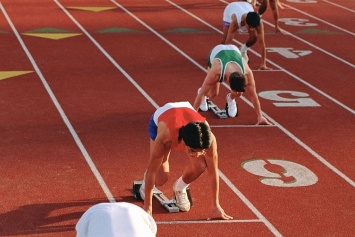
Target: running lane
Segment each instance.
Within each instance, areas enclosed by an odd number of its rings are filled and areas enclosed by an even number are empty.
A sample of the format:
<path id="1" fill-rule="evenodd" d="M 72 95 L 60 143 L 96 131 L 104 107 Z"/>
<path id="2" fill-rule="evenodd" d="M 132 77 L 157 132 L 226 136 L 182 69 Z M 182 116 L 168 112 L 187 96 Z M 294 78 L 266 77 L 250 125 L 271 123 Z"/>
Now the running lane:
<path id="1" fill-rule="evenodd" d="M 91 172 L 82 155 L 50 96 L 50 92 L 45 89 L 41 79 L 53 73 L 46 73 L 42 76 L 35 69 L 36 61 L 26 55 L 15 34 L 4 14 L 5 10 L 8 17 L 13 20 L 17 30 L 20 34 L 30 29 L 35 29 L 42 26 L 31 19 L 21 18 L 25 16 L 40 15 L 45 8 L 50 17 L 57 11 L 52 4 L 42 4 L 38 12 L 26 5 L 3 1 L 2 13 L 0 17 L 1 35 L 1 49 L 0 73 L 1 77 L 0 86 L 1 116 L 0 125 L 1 133 L 0 152 L 1 162 L 0 171 L 2 179 L 0 189 L 1 194 L 0 236 L 72 236 L 74 226 L 82 211 L 94 203 L 107 199 L 98 184 L 94 176 L 87 176 Z M 42 62 L 52 61 L 57 53 L 53 51 L 56 47 L 44 44 L 45 40 L 37 38 L 27 38 L 21 34 L 26 44 L 35 43 L 35 50 L 50 55 L 46 58 L 42 58 Z M 59 63 L 52 62 L 54 67 Z M 41 69 L 45 68 L 39 63 Z M 52 8 L 55 12 L 48 10 Z"/>

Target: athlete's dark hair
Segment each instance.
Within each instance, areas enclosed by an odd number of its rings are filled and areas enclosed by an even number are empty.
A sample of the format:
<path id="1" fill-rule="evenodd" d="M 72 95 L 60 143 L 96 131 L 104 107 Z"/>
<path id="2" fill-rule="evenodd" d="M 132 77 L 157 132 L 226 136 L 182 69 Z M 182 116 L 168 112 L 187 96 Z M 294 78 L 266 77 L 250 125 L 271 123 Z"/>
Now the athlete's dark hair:
<path id="1" fill-rule="evenodd" d="M 212 140 L 211 135 L 211 131 L 209 126 L 203 122 L 191 122 L 186 125 L 180 128 L 179 131 L 179 136 L 178 140 L 181 141 L 181 139 L 184 141 L 185 145 L 191 148 L 196 149 L 207 149 L 211 146 Z"/>
<path id="2" fill-rule="evenodd" d="M 250 27 L 255 28 L 260 25 L 260 15 L 256 12 L 248 12 L 246 18 L 246 22 Z"/>
<path id="3" fill-rule="evenodd" d="M 245 92 L 246 80 L 245 76 L 241 73 L 237 71 L 231 73 L 229 77 L 229 82 L 230 86 L 233 91 L 241 92 Z"/>

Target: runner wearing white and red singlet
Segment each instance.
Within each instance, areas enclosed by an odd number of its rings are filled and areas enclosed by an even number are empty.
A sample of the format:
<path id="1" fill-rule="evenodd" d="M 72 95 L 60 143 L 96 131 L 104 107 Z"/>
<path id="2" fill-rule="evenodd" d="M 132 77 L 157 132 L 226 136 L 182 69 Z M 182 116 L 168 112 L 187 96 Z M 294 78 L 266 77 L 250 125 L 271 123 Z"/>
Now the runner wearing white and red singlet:
<path id="1" fill-rule="evenodd" d="M 174 103 L 168 103 L 162 107 L 157 109 L 151 118 L 149 124 L 150 146 L 150 158 L 148 167 L 144 175 L 143 183 L 139 191 L 144 203 L 143 209 L 152 215 L 152 203 L 153 189 L 154 185 L 160 186 L 168 181 L 169 171 L 169 157 L 171 150 L 183 151 L 188 155 L 190 163 L 185 169 L 183 174 L 175 183 L 173 189 L 177 205 L 181 211 L 190 211 L 190 203 L 188 199 L 186 190 L 189 184 L 195 180 L 206 170 L 209 176 L 209 185 L 212 190 L 212 211 L 208 219 L 216 218 L 227 219 L 232 219 L 232 217 L 226 214 L 219 203 L 219 187 L 218 164 L 218 159 L 216 139 L 209 126 L 205 118 L 200 115 L 192 106 L 189 102 L 176 102 Z"/>

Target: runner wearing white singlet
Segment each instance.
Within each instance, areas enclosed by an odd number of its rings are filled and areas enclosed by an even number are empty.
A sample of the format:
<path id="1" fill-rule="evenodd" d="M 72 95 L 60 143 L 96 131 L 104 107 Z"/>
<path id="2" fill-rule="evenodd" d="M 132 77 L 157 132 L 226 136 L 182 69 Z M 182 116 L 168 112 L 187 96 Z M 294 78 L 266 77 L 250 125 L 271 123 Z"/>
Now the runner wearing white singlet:
<path id="1" fill-rule="evenodd" d="M 235 2 L 227 5 L 223 14 L 223 20 L 225 24 L 230 24 L 232 21 L 232 15 L 235 14 L 236 16 L 238 27 L 239 29 L 243 31 L 247 31 L 248 30 L 246 26 L 246 24 L 241 25 L 242 19 L 243 14 L 251 12 L 254 12 L 252 5 L 246 2 L 241 3 Z"/>
<path id="2" fill-rule="evenodd" d="M 204 81 L 201 87 L 198 91 L 193 107 L 197 110 L 200 108 L 203 112 L 208 110 L 207 98 L 213 98 L 219 94 L 220 83 L 224 82 L 228 83 L 231 89 L 230 93 L 227 94 L 226 98 L 228 106 L 227 111 L 229 117 L 235 117 L 238 113 L 235 99 L 241 96 L 246 90 L 257 116 L 257 124 L 263 124 L 268 125 L 272 124 L 262 115 L 261 107 L 256 90 L 254 76 L 252 71 L 244 59 L 243 60 L 239 49 L 234 45 L 216 45 L 211 51 L 208 61 L 207 67 L 208 71 Z"/>
<path id="3" fill-rule="evenodd" d="M 255 12 L 251 4 L 247 2 L 232 2 L 227 5 L 224 11 L 223 16 L 223 35 L 221 43 L 224 44 L 232 44 L 234 37 L 235 33 L 238 32 L 244 31 L 248 32 L 249 36 L 245 44 L 242 45 L 240 49 L 243 57 L 248 61 L 247 50 L 252 46 L 258 41 L 261 47 L 261 53 L 262 61 L 259 69 L 266 70 L 271 69 L 266 66 L 266 48 L 264 34 L 264 27 L 259 14 Z"/>

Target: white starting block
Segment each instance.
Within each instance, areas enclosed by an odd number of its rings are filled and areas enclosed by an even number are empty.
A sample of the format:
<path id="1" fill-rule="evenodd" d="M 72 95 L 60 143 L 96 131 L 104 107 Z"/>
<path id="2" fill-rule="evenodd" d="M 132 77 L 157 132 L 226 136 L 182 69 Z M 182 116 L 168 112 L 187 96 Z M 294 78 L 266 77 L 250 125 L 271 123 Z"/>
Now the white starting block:
<path id="1" fill-rule="evenodd" d="M 210 100 L 208 100 L 208 104 L 209 110 L 210 110 L 218 117 L 222 119 L 228 118 L 229 117 L 225 109 L 223 110 L 222 110 Z"/>
<path id="2" fill-rule="evenodd" d="M 173 200 L 169 200 L 160 190 L 155 187 L 154 186 L 153 193 L 153 197 L 157 199 L 164 208 L 170 213 L 174 213 L 179 212 L 179 208 L 177 207 L 176 202 L 173 198 Z M 132 193 L 134 197 L 138 200 L 142 200 L 141 196 L 139 192 L 140 186 L 141 186 L 143 181 L 134 181 L 133 186 Z M 189 200 L 190 198 L 189 192 L 188 191 Z"/>

